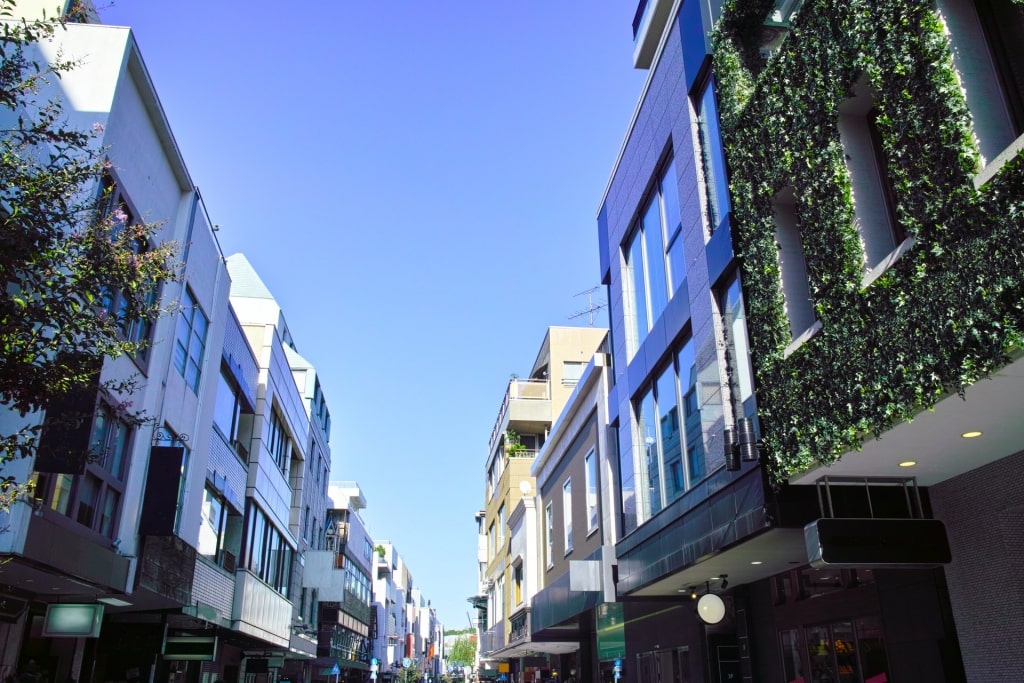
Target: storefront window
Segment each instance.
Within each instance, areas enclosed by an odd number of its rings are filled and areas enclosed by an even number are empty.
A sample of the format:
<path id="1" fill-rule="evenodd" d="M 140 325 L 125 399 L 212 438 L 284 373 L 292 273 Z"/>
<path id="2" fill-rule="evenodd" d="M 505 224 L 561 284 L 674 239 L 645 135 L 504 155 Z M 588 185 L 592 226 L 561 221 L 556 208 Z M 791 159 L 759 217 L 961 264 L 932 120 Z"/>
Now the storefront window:
<path id="1" fill-rule="evenodd" d="M 803 668 L 801 659 L 799 639 L 799 632 L 796 628 L 780 632 L 780 644 L 782 652 L 782 659 L 784 676 L 784 680 L 788 683 L 798 683 L 803 680 Z"/>

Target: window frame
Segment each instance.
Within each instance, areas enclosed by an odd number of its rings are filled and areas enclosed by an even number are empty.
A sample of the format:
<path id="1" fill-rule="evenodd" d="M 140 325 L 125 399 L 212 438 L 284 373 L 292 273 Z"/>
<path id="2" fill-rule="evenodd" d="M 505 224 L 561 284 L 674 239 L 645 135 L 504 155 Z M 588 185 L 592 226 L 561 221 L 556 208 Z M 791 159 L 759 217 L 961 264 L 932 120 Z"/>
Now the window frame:
<path id="1" fill-rule="evenodd" d="M 546 566 L 549 570 L 554 567 L 554 527 L 553 504 L 549 501 L 545 507 L 546 541 Z"/>
<path id="2" fill-rule="evenodd" d="M 568 477 L 563 483 L 562 488 L 563 533 L 564 543 L 564 555 L 567 556 L 574 550 L 573 527 L 572 502 L 572 478 Z"/>
<path id="3" fill-rule="evenodd" d="M 128 301 L 122 290 L 114 292 L 108 290 L 104 294 L 101 305 L 108 315 L 115 317 L 121 337 L 127 341 L 142 345 L 132 357 L 144 366 L 148 364 L 153 340 L 155 321 L 145 316 L 126 318 L 123 313 Z M 100 181 L 99 195 L 97 199 L 97 213 L 99 220 L 104 221 L 109 218 L 115 226 L 114 231 L 115 235 L 127 226 L 136 225 L 138 213 L 135 209 L 133 203 L 110 169 L 103 171 Z M 162 287 L 158 284 L 145 295 L 146 305 L 155 306 L 160 297 Z M 135 245 L 136 253 L 147 251 L 154 246 L 150 241 L 138 240 Z M 119 210 L 125 218 L 121 219 L 113 214 Z"/>
<path id="4" fill-rule="evenodd" d="M 598 500 L 598 479 L 596 450 L 592 447 L 584 458 L 587 513 L 587 533 L 588 537 L 600 527 L 600 514 Z"/>
<path id="5" fill-rule="evenodd" d="M 30 478 L 35 498 L 41 500 L 44 509 L 67 519 L 78 528 L 84 528 L 104 538 L 117 539 L 123 508 L 124 496 L 131 470 L 136 431 L 129 422 L 121 418 L 117 408 L 104 398 L 97 398 L 90 427 L 88 447 L 90 453 L 83 474 L 33 472 Z M 88 523 L 81 521 L 82 507 L 88 481 L 96 483 Z M 97 446 L 97 429 L 102 418 L 103 422 L 102 446 Z M 105 516 L 108 499 L 115 501 L 111 515 Z M 121 452 L 119 456 L 110 457 L 113 448 Z M 120 473 L 113 470 L 114 463 L 120 463 Z"/>
<path id="6" fill-rule="evenodd" d="M 704 195 L 706 234 L 707 239 L 724 226 L 731 212 L 731 199 L 729 195 L 729 176 L 721 133 L 721 125 L 716 80 L 712 69 L 708 69 L 702 79 L 698 80 L 691 94 L 691 101 L 694 112 L 698 144 L 695 147 L 695 152 L 699 155 L 697 159 L 703 182 Z"/>
<path id="7" fill-rule="evenodd" d="M 182 289 L 182 299 L 179 303 L 179 314 L 176 322 L 173 360 L 173 364 L 193 393 L 197 393 L 201 379 L 210 321 L 187 282 Z M 197 320 L 201 321 L 202 335 L 197 334 Z M 194 376 L 190 378 L 189 370 L 194 366 Z"/>
<path id="8" fill-rule="evenodd" d="M 682 231 L 681 210 L 674 159 L 670 149 L 654 175 L 651 187 L 640 204 L 641 208 L 622 246 L 623 280 L 627 285 L 624 295 L 628 304 L 631 323 L 627 325 L 627 346 L 631 355 L 635 354 L 669 304 L 679 291 L 686 278 L 685 253 Z M 673 215 L 669 216 L 669 206 Z"/>

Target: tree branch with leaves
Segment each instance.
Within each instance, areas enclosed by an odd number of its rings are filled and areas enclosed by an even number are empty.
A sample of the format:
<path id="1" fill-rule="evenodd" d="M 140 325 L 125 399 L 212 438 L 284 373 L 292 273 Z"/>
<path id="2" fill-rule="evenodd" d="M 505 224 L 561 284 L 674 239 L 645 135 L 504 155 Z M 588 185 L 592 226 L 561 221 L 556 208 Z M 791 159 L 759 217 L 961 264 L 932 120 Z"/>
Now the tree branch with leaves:
<path id="1" fill-rule="evenodd" d="M 77 64 L 63 57 L 48 63 L 35 57 L 32 44 L 53 39 L 58 31 L 67 30 L 64 17 L 13 20 L 14 0 L 0 0 L 0 404 L 23 418 L 43 412 L 75 391 L 94 384 L 104 359 L 142 352 L 149 342 L 125 333 L 132 323 L 151 322 L 163 313 L 156 295 L 161 285 L 178 277 L 173 244 L 154 242 L 158 225 L 127 221 L 128 215 L 112 200 L 113 185 L 104 181 L 112 167 L 100 142 L 105 129 L 98 123 L 84 132 L 68 125 L 63 102 L 58 98 L 41 95 Z M 34 456 L 43 426 L 36 420 L 26 420 L 21 426 L 0 432 L 0 508 L 4 508 L 25 491 L 25 485 L 1 470 L 14 459 Z M 92 420 L 91 415 L 61 416 L 61 420 Z"/>

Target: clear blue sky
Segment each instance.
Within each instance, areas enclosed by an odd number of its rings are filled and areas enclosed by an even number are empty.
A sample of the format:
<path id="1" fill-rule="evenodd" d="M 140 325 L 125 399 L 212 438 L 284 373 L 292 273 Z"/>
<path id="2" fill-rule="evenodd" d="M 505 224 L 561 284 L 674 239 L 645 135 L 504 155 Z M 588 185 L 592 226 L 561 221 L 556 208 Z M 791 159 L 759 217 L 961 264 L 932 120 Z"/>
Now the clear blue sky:
<path id="1" fill-rule="evenodd" d="M 358 480 L 369 503 L 363 515 L 374 537 L 391 539 L 448 628 L 466 628 L 467 597 L 476 591 L 474 513 L 484 506 L 484 471 L 489 435 L 511 373 L 527 374 L 548 325 L 587 324 L 569 317 L 587 304 L 573 295 L 599 283 L 596 211 L 646 75 L 631 68 L 633 0 L 346 0 L 318 3 L 120 0 L 100 14 L 104 23 L 132 27 L 188 167 L 204 198 L 226 254 L 244 251 L 284 309 L 298 349 L 319 371 L 332 415 L 332 480 Z"/>

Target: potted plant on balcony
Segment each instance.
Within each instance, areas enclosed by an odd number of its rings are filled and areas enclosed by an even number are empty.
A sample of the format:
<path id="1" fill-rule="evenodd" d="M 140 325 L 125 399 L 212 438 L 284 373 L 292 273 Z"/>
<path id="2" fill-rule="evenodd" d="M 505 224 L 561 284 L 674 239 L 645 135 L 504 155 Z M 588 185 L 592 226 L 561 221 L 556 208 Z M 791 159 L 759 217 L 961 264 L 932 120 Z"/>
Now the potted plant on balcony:
<path id="1" fill-rule="evenodd" d="M 521 442 L 518 434 L 513 429 L 509 428 L 505 434 L 505 452 L 508 458 L 525 457 L 527 453 L 527 449 Z"/>

